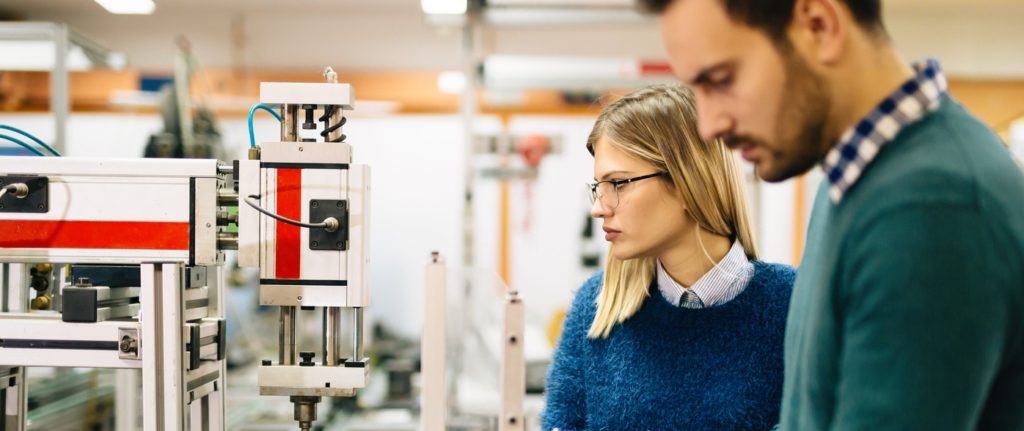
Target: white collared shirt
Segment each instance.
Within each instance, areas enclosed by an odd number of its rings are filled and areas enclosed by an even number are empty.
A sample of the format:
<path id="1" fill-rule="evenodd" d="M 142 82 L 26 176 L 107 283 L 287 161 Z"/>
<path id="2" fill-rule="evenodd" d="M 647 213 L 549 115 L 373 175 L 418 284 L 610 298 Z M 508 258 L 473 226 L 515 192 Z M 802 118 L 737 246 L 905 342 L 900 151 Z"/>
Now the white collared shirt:
<path id="1" fill-rule="evenodd" d="M 723 304 L 733 299 L 743 291 L 754 273 L 754 267 L 747 257 L 744 249 L 738 241 L 734 241 L 728 253 L 710 270 L 702 276 L 691 287 L 686 288 L 671 278 L 659 260 L 657 267 L 657 277 L 659 292 L 671 303 L 686 308 L 697 309 L 719 305 Z"/>

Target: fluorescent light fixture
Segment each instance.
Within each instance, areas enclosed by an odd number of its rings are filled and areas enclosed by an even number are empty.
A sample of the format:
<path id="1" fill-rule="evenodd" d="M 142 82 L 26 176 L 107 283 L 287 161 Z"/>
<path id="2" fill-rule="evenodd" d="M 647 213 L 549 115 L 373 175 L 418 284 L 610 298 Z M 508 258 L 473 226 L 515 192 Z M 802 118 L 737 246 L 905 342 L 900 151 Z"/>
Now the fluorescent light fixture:
<path id="1" fill-rule="evenodd" d="M 155 9 L 155 4 L 153 0 L 96 0 L 101 6 L 109 12 L 116 14 L 152 14 Z"/>
<path id="2" fill-rule="evenodd" d="M 456 14 L 465 14 L 467 9 L 467 0 L 421 0 L 421 7 L 424 13 L 433 15 L 438 14 L 445 14 L 449 15 Z"/>

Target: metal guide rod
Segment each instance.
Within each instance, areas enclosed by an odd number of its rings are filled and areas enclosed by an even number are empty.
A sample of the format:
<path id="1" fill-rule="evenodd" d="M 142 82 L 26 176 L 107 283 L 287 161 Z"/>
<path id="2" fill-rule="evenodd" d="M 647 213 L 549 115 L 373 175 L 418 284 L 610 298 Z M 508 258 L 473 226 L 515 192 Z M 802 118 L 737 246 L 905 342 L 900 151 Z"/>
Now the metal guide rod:
<path id="1" fill-rule="evenodd" d="M 296 360 L 295 328 L 296 320 L 296 306 L 282 306 L 280 316 L 279 354 L 279 365 L 294 365 Z"/>

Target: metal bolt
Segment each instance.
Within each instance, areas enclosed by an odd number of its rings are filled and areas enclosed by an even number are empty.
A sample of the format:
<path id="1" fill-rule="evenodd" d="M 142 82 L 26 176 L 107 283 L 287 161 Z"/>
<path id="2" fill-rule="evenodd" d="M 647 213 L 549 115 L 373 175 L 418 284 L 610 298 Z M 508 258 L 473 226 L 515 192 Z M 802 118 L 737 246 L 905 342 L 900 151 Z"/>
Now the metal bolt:
<path id="1" fill-rule="evenodd" d="M 509 420 L 509 424 L 511 425 L 515 425 L 517 422 L 517 418 L 515 417 L 510 417 Z"/>
<path id="2" fill-rule="evenodd" d="M 518 341 L 516 336 L 510 336 L 509 340 L 510 344 L 516 344 L 517 342 Z"/>
<path id="3" fill-rule="evenodd" d="M 210 223 L 206 223 L 206 227 L 208 228 L 212 227 L 212 224 Z"/>
<path id="4" fill-rule="evenodd" d="M 311 245 L 314 247 L 317 247 L 318 245 L 318 241 L 312 241 Z"/>
<path id="5" fill-rule="evenodd" d="M 42 210 L 44 207 L 44 205 L 42 204 L 38 204 L 37 207 L 38 209 Z"/>
<path id="6" fill-rule="evenodd" d="M 336 205 L 336 206 L 340 208 L 344 207 L 344 202 L 342 201 L 338 201 Z"/>
<path id="7" fill-rule="evenodd" d="M 302 296 L 298 296 L 297 299 L 297 300 L 301 301 L 302 300 Z"/>
<path id="8" fill-rule="evenodd" d="M 31 309 L 36 310 L 45 310 L 50 308 L 51 301 L 49 297 L 44 295 L 45 296 L 40 296 L 32 299 L 30 303 Z"/>
<path id="9" fill-rule="evenodd" d="M 339 249 L 343 248 L 343 243 L 339 241 L 339 242 L 336 243 L 336 247 Z"/>
<path id="10" fill-rule="evenodd" d="M 313 208 L 317 208 L 319 205 L 318 201 L 313 201 L 311 204 L 311 205 Z"/>
<path id="11" fill-rule="evenodd" d="M 126 334 L 121 340 L 119 346 L 120 352 L 128 354 L 137 352 L 137 341 Z"/>
<path id="12" fill-rule="evenodd" d="M 300 152 L 304 151 L 304 148 L 302 147 L 298 147 L 298 151 L 300 151 Z"/>

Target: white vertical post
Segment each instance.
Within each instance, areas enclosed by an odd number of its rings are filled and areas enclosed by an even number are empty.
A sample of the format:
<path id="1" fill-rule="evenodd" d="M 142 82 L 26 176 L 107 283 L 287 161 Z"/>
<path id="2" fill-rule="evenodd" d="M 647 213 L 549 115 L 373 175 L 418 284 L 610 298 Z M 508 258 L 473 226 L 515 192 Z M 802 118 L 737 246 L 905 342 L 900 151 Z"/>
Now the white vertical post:
<path id="1" fill-rule="evenodd" d="M 225 349 L 225 357 L 219 361 L 219 373 L 215 391 L 206 396 L 209 401 L 207 415 L 207 423 L 208 429 L 217 430 L 224 430 L 226 425 L 224 421 L 226 400 L 226 367 L 227 361 Z M 211 292 L 216 292 L 216 306 L 211 308 L 212 317 L 216 317 L 222 319 L 226 319 L 226 307 L 227 295 L 224 268 L 222 263 L 210 268 L 214 271 L 214 276 L 208 279 Z M 226 334 L 221 334 L 221 338 L 226 343 L 227 338 Z"/>
<path id="2" fill-rule="evenodd" d="M 143 429 L 148 430 L 175 431 L 183 429 L 184 411 L 183 373 L 182 367 L 184 350 L 182 311 L 182 282 L 180 265 L 168 263 L 149 263 L 141 265 L 141 285 L 140 301 L 142 305 L 141 319 L 143 331 L 140 337 L 143 366 Z"/>
<path id="3" fill-rule="evenodd" d="M 444 260 L 437 252 L 433 252 L 431 260 L 426 267 L 425 276 L 423 332 L 421 342 L 421 378 L 422 382 L 421 399 L 421 431 L 442 431 L 446 429 L 446 415 L 447 411 L 446 388 L 446 313 L 446 268 Z"/>
<path id="4" fill-rule="evenodd" d="M 115 372 L 115 431 L 132 431 L 137 430 L 139 385 L 139 370 L 133 369 L 117 369 Z"/>
<path id="5" fill-rule="evenodd" d="M 6 312 L 27 312 L 29 277 L 27 277 L 27 264 L 19 263 L 11 263 L 7 265 L 7 295 Z"/>
<path id="6" fill-rule="evenodd" d="M 184 410 L 183 369 L 184 344 L 183 331 L 183 286 L 182 273 L 180 264 L 162 263 L 160 290 L 156 293 L 160 296 L 161 310 L 159 321 L 161 337 L 159 349 L 162 356 L 162 365 L 159 371 L 162 375 L 158 376 L 158 388 L 162 393 L 162 406 L 163 414 L 161 430 L 171 431 L 183 429 Z"/>
<path id="7" fill-rule="evenodd" d="M 68 27 L 64 24 L 54 24 L 52 33 L 55 55 L 53 67 L 50 71 L 51 92 L 50 96 L 51 108 L 55 121 L 55 133 L 52 147 L 59 153 L 65 153 L 66 148 L 66 126 L 70 111 L 69 80 L 69 73 L 67 61 L 70 47 L 70 33 Z"/>
<path id="8" fill-rule="evenodd" d="M 20 365 L 17 372 L 13 374 L 15 378 L 16 385 L 3 390 L 5 394 L 5 405 L 1 406 L 4 414 L 0 419 L 4 421 L 0 426 L 5 431 L 25 431 L 25 425 L 27 413 L 27 401 L 26 368 Z"/>
<path id="9" fill-rule="evenodd" d="M 157 382 L 161 360 L 159 345 L 160 293 L 161 276 L 157 264 L 147 263 L 140 265 L 140 280 L 141 288 L 140 295 L 141 311 L 139 317 L 142 329 L 139 338 L 139 344 L 142 363 L 143 391 L 143 430 L 154 430 L 159 429 L 161 408 L 161 395 Z"/>
<path id="10" fill-rule="evenodd" d="M 503 334 L 503 351 L 501 363 L 501 406 L 498 427 L 499 431 L 524 431 L 523 403 L 525 392 L 525 367 L 523 342 L 524 326 L 524 309 L 523 304 L 516 291 L 510 291 L 505 300 Z"/>

